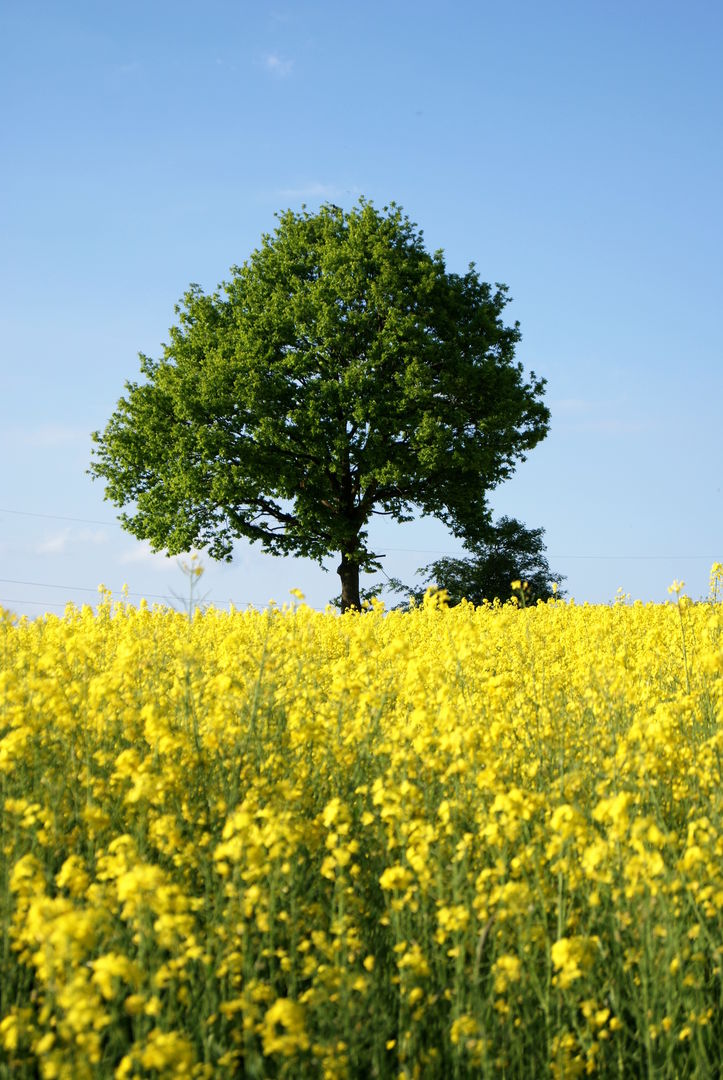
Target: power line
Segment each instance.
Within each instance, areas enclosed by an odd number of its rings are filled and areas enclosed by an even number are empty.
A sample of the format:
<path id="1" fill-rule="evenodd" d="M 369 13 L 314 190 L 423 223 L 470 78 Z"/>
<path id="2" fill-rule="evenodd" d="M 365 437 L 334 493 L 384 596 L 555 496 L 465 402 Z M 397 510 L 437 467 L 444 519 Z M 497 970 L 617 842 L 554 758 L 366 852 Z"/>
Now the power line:
<path id="1" fill-rule="evenodd" d="M 553 559 L 573 559 L 605 561 L 610 560 L 653 560 L 657 561 L 708 560 L 716 561 L 717 555 L 686 555 L 674 554 L 668 555 L 646 554 L 555 554 L 549 553 L 547 557 Z M 118 520 L 114 521 L 23 511 L 0 507 L 0 513 L 45 519 L 110 526 L 118 524 Z M 444 549 L 422 549 L 402 547 L 379 548 L 379 553 L 433 554 L 464 558 L 466 553 L 460 551 L 452 551 Z M 33 583 L 15 582 L 21 584 L 35 584 Z M 82 591 L 86 591 L 83 587 L 77 587 Z M 54 585 L 48 587 L 67 587 Z M 0 579 L 8 582 L 12 579 Z"/>
<path id="2" fill-rule="evenodd" d="M 6 598 L 0 597 L 0 604 L 15 605 L 24 604 L 46 608 L 50 607 L 64 610 L 69 604 L 73 604 L 73 600 L 68 600 L 64 602 L 54 602 L 33 600 L 26 598 Z M 249 601 L 243 603 L 229 599 L 225 602 L 230 606 L 237 610 L 241 610 L 245 607 L 254 607 L 255 605 Z M 153 594 L 130 594 L 128 595 L 147 596 Z M 167 601 L 169 607 L 173 606 Z M 202 607 L 206 605 L 201 604 Z M 164 597 L 162 599 L 168 599 Z"/>
<path id="3" fill-rule="evenodd" d="M 550 554 L 548 558 L 557 559 L 578 559 L 601 560 L 642 560 L 647 561 L 660 560 L 667 561 L 671 560 L 675 561 L 690 560 L 710 560 L 715 561 L 716 556 L 708 555 L 628 555 L 570 554 Z"/>
<path id="4" fill-rule="evenodd" d="M 65 585 L 50 583 L 0 578 L 0 583 L 6 583 L 45 588 L 62 589 L 69 592 L 85 592 L 100 595 L 99 588 Z M 177 596 L 171 589 L 170 594 L 156 594 L 145 592 L 130 592 L 122 590 L 118 593 L 113 594 L 112 590 L 108 590 L 116 601 L 122 597 L 138 597 L 142 599 L 157 599 L 171 605 L 172 599 L 183 602 L 184 598 Z M 56 602 L 48 602 L 19 598 L 0 598 L 0 603 L 19 604 L 27 603 L 37 606 L 65 607 L 71 600 L 62 603 Z M 237 608 L 252 605 L 252 601 L 241 601 L 228 598 L 226 602 Z"/>
<path id="5" fill-rule="evenodd" d="M 710 555 L 687 555 L 673 554 L 669 555 L 641 554 L 632 555 L 628 554 L 614 554 L 610 555 L 594 554 L 555 554 L 549 553 L 547 557 L 553 559 L 623 560 L 716 560 L 716 556 Z M 380 554 L 384 553 L 435 554 L 451 556 L 462 558 L 467 557 L 467 553 L 460 551 L 451 551 L 443 549 L 419 549 L 393 547 L 379 549 Z"/>
<path id="6" fill-rule="evenodd" d="M 4 598 L 0 597 L 0 603 L 12 605 L 23 604 L 29 604 L 35 606 L 46 607 L 55 607 L 63 609 L 67 606 L 66 603 L 48 602 L 43 602 L 34 600 L 19 598 Z"/>
<path id="7" fill-rule="evenodd" d="M 81 591 L 99 594 L 99 588 L 65 585 L 44 582 L 26 581 L 0 578 L 0 583 L 9 583 L 37 587 L 60 589 L 72 592 L 77 592 Z M 130 592 L 124 595 L 143 597 L 149 597 L 163 600 L 167 599 L 167 594 L 159 594 Z"/>
<path id="8" fill-rule="evenodd" d="M 29 512 L 0 507 L 0 512 L 17 516 L 22 516 L 82 523 L 102 525 L 112 525 L 117 524 L 117 521 L 112 522 L 108 520 L 88 519 L 77 517 L 65 516 L 34 512 Z"/>

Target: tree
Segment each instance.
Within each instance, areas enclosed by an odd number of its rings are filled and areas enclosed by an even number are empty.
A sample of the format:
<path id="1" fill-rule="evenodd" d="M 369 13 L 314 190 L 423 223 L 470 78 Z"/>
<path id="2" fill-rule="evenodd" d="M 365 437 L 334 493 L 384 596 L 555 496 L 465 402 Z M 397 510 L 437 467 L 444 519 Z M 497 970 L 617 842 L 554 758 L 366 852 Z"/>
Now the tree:
<path id="1" fill-rule="evenodd" d="M 526 378 L 514 358 L 520 325 L 504 326 L 500 316 L 508 300 L 506 286 L 482 283 L 472 263 L 464 275 L 447 272 L 442 252 L 427 253 L 421 233 L 395 203 L 380 211 L 363 198 L 349 213 L 327 203 L 317 213 L 287 211 L 277 215 L 277 227 L 212 296 L 192 284 L 175 310 L 178 317 L 159 361 L 140 354 L 142 382 L 129 382 L 103 433 L 96 432 L 91 476 L 105 480 L 107 498 L 123 509 L 119 519 L 131 533 L 172 554 L 205 548 L 212 558 L 230 560 L 234 541 L 243 536 L 273 554 L 295 554 L 319 561 L 339 552 L 342 608 L 359 607 L 359 573 L 380 568 L 379 556 L 369 549 L 367 527 L 374 514 L 410 521 L 414 510 L 444 518 L 454 535 L 474 540 L 488 519 L 486 495 L 547 432 L 550 413 L 542 401 L 544 379 Z"/>
<path id="2" fill-rule="evenodd" d="M 526 605 L 549 599 L 558 592 L 557 587 L 565 577 L 552 572 L 544 554 L 543 529 L 530 529 L 515 519 L 503 516 L 493 525 L 489 526 L 482 537 L 466 545 L 471 554 L 469 558 L 444 557 L 416 571 L 425 583 L 446 591 L 450 605 L 455 605 L 465 599 L 476 605 L 497 599 L 505 602 L 516 594 L 512 587 L 513 582 L 521 581 Z M 410 590 L 397 580 L 391 579 L 393 591 L 406 593 L 419 602 L 424 594 L 424 590 Z"/>

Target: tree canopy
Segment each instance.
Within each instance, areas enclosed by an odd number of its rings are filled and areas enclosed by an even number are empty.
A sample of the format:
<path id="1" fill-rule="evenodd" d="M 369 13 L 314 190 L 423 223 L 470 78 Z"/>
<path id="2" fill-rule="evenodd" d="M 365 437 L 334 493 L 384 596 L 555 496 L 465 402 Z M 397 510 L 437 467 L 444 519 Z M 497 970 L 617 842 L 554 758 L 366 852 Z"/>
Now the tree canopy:
<path id="1" fill-rule="evenodd" d="M 540 600 L 547 600 L 556 594 L 562 595 L 558 588 L 565 576 L 551 572 L 544 550 L 543 529 L 530 529 L 514 518 L 503 516 L 495 523 L 489 525 L 482 536 L 467 545 L 469 556 L 464 558 L 445 557 L 417 570 L 425 584 L 446 591 L 449 604 L 455 605 L 465 599 L 476 605 L 497 599 L 503 602 L 521 594 L 513 588 L 513 583 L 519 582 L 525 604 L 533 604 Z M 392 578 L 392 589 L 399 593 L 405 593 L 419 603 L 423 597 L 425 589 L 410 589 L 397 580 Z"/>
<path id="2" fill-rule="evenodd" d="M 422 233 L 394 203 L 380 211 L 364 198 L 347 213 L 333 205 L 277 215 L 277 227 L 211 296 L 192 284 L 175 310 L 178 317 L 159 360 L 140 355 L 142 381 L 130 382 L 103 432 L 95 432 L 91 475 L 105 481 L 106 497 L 119 507 L 124 528 L 173 555 L 198 547 L 217 559 L 231 559 L 234 541 L 243 536 L 273 554 L 295 554 L 321 561 L 339 552 L 343 610 L 359 604 L 359 572 L 379 568 L 379 556 L 368 545 L 368 524 L 375 514 L 406 522 L 417 512 L 442 518 L 455 536 L 474 542 L 488 525 L 487 495 L 546 433 L 550 415 L 542 399 L 545 380 L 526 376 L 514 357 L 520 325 L 505 326 L 501 316 L 508 299 L 506 286 L 481 282 L 473 263 L 463 275 L 447 271 L 442 251 L 426 252 Z"/>

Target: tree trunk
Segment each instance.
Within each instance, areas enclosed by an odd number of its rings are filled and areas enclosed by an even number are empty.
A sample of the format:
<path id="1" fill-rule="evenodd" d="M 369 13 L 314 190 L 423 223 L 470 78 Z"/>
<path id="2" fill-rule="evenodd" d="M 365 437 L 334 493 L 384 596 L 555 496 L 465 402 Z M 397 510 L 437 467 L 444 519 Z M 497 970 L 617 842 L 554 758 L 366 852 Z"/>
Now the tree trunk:
<path id="1" fill-rule="evenodd" d="M 359 590 L 359 564 L 353 559 L 342 553 L 342 559 L 337 569 L 341 582 L 341 612 L 343 613 L 351 608 L 359 610 L 361 606 Z"/>

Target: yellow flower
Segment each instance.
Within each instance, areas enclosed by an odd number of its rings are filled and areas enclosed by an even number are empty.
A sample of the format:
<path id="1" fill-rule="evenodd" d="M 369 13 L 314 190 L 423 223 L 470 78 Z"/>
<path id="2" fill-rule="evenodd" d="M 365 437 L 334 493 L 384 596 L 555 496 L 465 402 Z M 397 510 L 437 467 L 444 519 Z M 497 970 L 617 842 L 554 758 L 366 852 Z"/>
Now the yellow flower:
<path id="1" fill-rule="evenodd" d="M 336 820 L 339 814 L 341 807 L 341 801 L 338 797 L 334 797 L 326 806 L 323 813 L 323 824 L 328 829 Z"/>
<path id="2" fill-rule="evenodd" d="M 575 981 L 583 976 L 591 967 L 597 950 L 598 939 L 594 937 L 590 938 L 582 936 L 572 936 L 559 939 L 551 945 L 551 958 L 557 973 L 555 977 L 556 984 L 562 989 L 566 989 Z"/>
<path id="3" fill-rule="evenodd" d="M 166 1072 L 174 1077 L 191 1077 L 193 1066 L 193 1052 L 191 1044 L 187 1037 L 179 1032 L 172 1031 L 166 1032 L 156 1028 L 149 1032 L 144 1046 L 138 1055 L 140 1062 L 144 1069 L 157 1071 L 162 1074 Z"/>
<path id="4" fill-rule="evenodd" d="M 389 867 L 383 872 L 379 879 L 379 883 L 383 889 L 388 891 L 405 889 L 413 882 L 413 876 L 409 870 L 398 864 Z"/>
<path id="5" fill-rule="evenodd" d="M 65 888 L 74 896 L 82 896 L 91 881 L 82 858 L 76 854 L 71 854 L 63 863 L 55 878 L 57 888 Z"/>
<path id="6" fill-rule="evenodd" d="M 309 1049 L 310 1042 L 305 1029 L 305 1010 L 299 1003 L 287 998 L 278 998 L 267 1010 L 264 1016 L 261 1034 L 264 1055 L 268 1056 L 278 1053 L 285 1057 L 291 1057 L 299 1050 Z"/>
<path id="7" fill-rule="evenodd" d="M 505 993 L 510 984 L 518 982 L 520 978 L 521 970 L 521 961 L 516 955 L 508 954 L 503 954 L 497 958 L 493 965 L 494 981 L 494 987 L 495 993 L 500 994 Z"/>
<path id="8" fill-rule="evenodd" d="M 100 956 L 89 963 L 93 971 L 92 980 L 98 987 L 106 1000 L 110 1000 L 119 991 L 115 980 L 122 980 L 126 982 L 132 982 L 138 979 L 140 973 L 136 964 L 123 954 L 112 952 Z"/>
<path id="9" fill-rule="evenodd" d="M 479 1032 L 478 1024 L 474 1017 L 468 1014 L 463 1014 L 453 1022 L 450 1031 L 450 1038 L 453 1045 L 458 1045 L 462 1039 L 472 1036 L 476 1036 Z"/>
<path id="10" fill-rule="evenodd" d="M 18 1013 L 14 1012 L 3 1018 L 0 1022 L 0 1041 L 6 1051 L 10 1052 L 17 1051 L 21 1029 Z"/>
<path id="11" fill-rule="evenodd" d="M 437 913 L 437 918 L 439 927 L 446 932 L 453 932 L 465 929 L 470 920 L 470 912 L 468 908 L 463 905 L 441 906 Z"/>
<path id="12" fill-rule="evenodd" d="M 427 959 L 420 946 L 417 942 L 413 942 L 402 954 L 398 961 L 398 966 L 400 970 L 405 970 L 410 972 L 417 977 L 426 977 L 430 975 L 430 967 Z"/>

